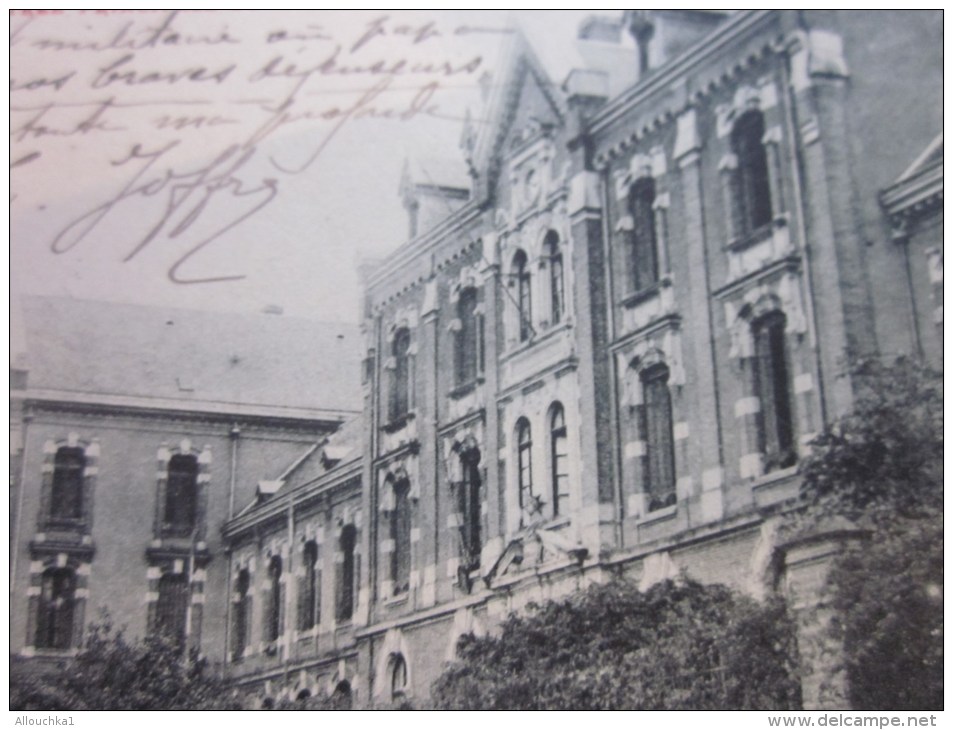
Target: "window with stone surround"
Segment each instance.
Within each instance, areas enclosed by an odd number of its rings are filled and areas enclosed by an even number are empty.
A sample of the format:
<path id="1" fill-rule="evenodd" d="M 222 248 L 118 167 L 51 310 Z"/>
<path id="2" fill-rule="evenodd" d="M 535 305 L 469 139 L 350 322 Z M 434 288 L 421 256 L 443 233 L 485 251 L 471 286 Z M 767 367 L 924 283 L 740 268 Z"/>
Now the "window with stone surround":
<path id="1" fill-rule="evenodd" d="M 668 383 L 670 371 L 664 364 L 656 364 L 641 373 L 643 392 L 642 427 L 645 443 L 645 490 L 648 500 L 648 512 L 673 505 L 676 499 L 675 484 L 675 461 L 671 396 Z"/>
<path id="2" fill-rule="evenodd" d="M 197 458 L 190 454 L 174 454 L 169 460 L 163 523 L 164 529 L 168 533 L 179 536 L 187 536 L 191 534 L 195 526 L 196 517 L 198 464 Z"/>
<path id="3" fill-rule="evenodd" d="M 785 336 L 786 318 L 782 312 L 773 311 L 752 322 L 754 390 L 761 404 L 757 419 L 758 447 L 763 457 L 764 471 L 768 472 L 793 465 L 797 460 Z"/>
<path id="4" fill-rule="evenodd" d="M 549 264 L 550 280 L 550 325 L 556 325 L 562 321 L 565 311 L 565 291 L 563 258 L 558 234 L 554 231 L 549 231 L 546 235 L 543 245 L 544 252 Z"/>
<path id="5" fill-rule="evenodd" d="M 264 616 L 265 621 L 264 632 L 264 641 L 269 642 L 275 642 L 282 634 L 283 584 L 282 579 L 283 566 L 281 557 L 276 555 L 270 559 L 267 575 L 266 608 Z"/>
<path id="6" fill-rule="evenodd" d="M 533 334 L 531 295 L 531 277 L 527 257 L 524 251 L 518 251 L 515 255 L 513 261 L 513 275 L 516 281 L 517 289 L 517 302 L 519 337 L 519 342 L 527 342 Z"/>
<path id="7" fill-rule="evenodd" d="M 537 509 L 533 488 L 532 473 L 532 447 L 531 428 L 528 420 L 524 417 L 517 422 L 516 432 L 517 436 L 518 497 L 521 513 L 532 512 Z"/>
<path id="8" fill-rule="evenodd" d="M 54 458 L 50 507 L 50 519 L 54 521 L 74 521 L 83 517 L 84 475 L 86 464 L 85 453 L 83 447 L 62 447 L 57 450 Z"/>
<path id="9" fill-rule="evenodd" d="M 250 591 L 251 581 L 248 569 L 242 569 L 236 578 L 233 620 L 232 652 L 233 660 L 238 660 L 242 658 L 249 641 L 249 634 L 251 623 L 251 598 Z"/>
<path id="10" fill-rule="evenodd" d="M 74 619 L 77 582 L 75 570 L 65 567 L 48 569 L 42 574 L 36 626 L 35 647 L 42 649 L 64 650 L 73 647 Z"/>
<path id="11" fill-rule="evenodd" d="M 406 693 L 408 681 L 408 671 L 406 661 L 402 654 L 395 654 L 391 661 L 391 701 L 394 703 L 401 703 L 406 697 Z"/>
<path id="12" fill-rule="evenodd" d="M 407 479 L 398 480 L 393 486 L 394 496 L 394 505 L 390 515 L 390 538 L 393 543 L 393 551 L 391 555 L 390 577 L 392 582 L 393 595 L 397 595 L 407 592 L 409 588 L 411 563 L 411 519 L 410 484 Z"/>
<path id="13" fill-rule="evenodd" d="M 476 287 L 468 287 L 460 292 L 457 304 L 457 320 L 459 325 L 455 333 L 454 344 L 455 380 L 458 386 L 470 384 L 475 381 L 482 370 L 482 318 L 478 312 L 478 295 Z"/>
<path id="14" fill-rule="evenodd" d="M 305 543 L 302 553 L 303 567 L 303 572 L 299 579 L 298 590 L 298 613 L 299 617 L 298 626 L 299 630 L 307 631 L 320 623 L 320 572 L 318 568 L 319 549 L 316 541 L 311 540 Z"/>
<path id="15" fill-rule="evenodd" d="M 340 621 L 346 621 L 352 618 L 354 608 L 356 568 L 356 553 L 357 533 L 354 525 L 345 525 L 342 530 L 339 540 L 339 548 L 341 556 L 337 586 L 337 607 L 336 618 Z"/>
<path id="16" fill-rule="evenodd" d="M 478 568 L 482 546 L 481 523 L 481 480 L 480 465 L 481 455 L 478 449 L 472 448 L 459 455 L 462 479 L 458 486 L 456 497 L 457 501 L 457 510 L 461 516 L 461 556 L 463 565 L 468 569 Z"/>
<path id="17" fill-rule="evenodd" d="M 409 329 L 401 328 L 395 332 L 392 349 L 393 359 L 393 368 L 391 372 L 391 382 L 389 404 L 389 420 L 393 422 L 405 417 L 409 413 L 410 403 L 411 381 L 410 348 L 411 342 Z"/>
<path id="18" fill-rule="evenodd" d="M 553 510 L 553 515 L 558 516 L 567 512 L 569 504 L 570 488 L 568 442 L 564 408 L 559 402 L 553 404 L 550 413 L 550 447 L 552 462 L 551 467 Z"/>
<path id="19" fill-rule="evenodd" d="M 639 292 L 650 288 L 659 282 L 658 244 L 656 234 L 654 203 L 656 196 L 655 182 L 653 178 L 645 176 L 639 179 L 629 188 L 628 201 L 628 211 L 632 221 L 632 229 L 629 234 L 628 251 L 628 264 L 631 292 Z"/>
<path id="20" fill-rule="evenodd" d="M 185 645 L 190 590 L 187 573 L 166 573 L 158 580 L 158 595 L 156 603 L 155 622 L 152 628 L 154 634 L 165 637 L 175 642 L 182 649 Z"/>
<path id="21" fill-rule="evenodd" d="M 731 147 L 737 163 L 733 178 L 733 188 L 734 210 L 730 211 L 735 221 L 735 229 L 742 238 L 771 222 L 772 216 L 771 190 L 767 155 L 764 143 L 765 125 L 763 114 L 757 110 L 749 110 L 742 115 L 734 125 L 731 135 Z"/>

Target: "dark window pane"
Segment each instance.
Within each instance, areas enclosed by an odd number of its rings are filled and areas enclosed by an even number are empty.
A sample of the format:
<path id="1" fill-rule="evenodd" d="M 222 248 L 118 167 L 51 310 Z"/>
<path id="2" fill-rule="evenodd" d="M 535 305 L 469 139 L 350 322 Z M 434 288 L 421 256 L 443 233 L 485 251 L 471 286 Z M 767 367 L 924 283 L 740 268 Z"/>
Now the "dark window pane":
<path id="1" fill-rule="evenodd" d="M 55 519 L 78 519 L 82 517 L 83 507 L 83 487 L 85 463 L 85 455 L 83 449 L 78 447 L 63 447 L 57 451 L 54 460 L 54 467 L 51 496 L 51 505 L 50 516 Z"/>
<path id="2" fill-rule="evenodd" d="M 482 548 L 481 535 L 481 500 L 480 496 L 481 480 L 479 465 L 480 455 L 479 450 L 473 449 L 461 455 L 463 481 L 459 485 L 457 493 L 457 510 L 462 518 L 462 523 L 460 528 L 463 557 L 466 568 L 473 568 L 479 565 L 480 552 Z"/>
<path id="3" fill-rule="evenodd" d="M 76 581 L 75 572 L 66 568 L 46 570 L 42 578 L 37 627 L 36 644 L 37 648 L 60 649 L 69 649 L 72 645 Z"/>
<path id="4" fill-rule="evenodd" d="M 409 589 L 411 539 L 410 541 L 411 525 L 409 491 L 410 483 L 403 479 L 394 486 L 394 508 L 390 518 L 390 536 L 395 546 L 391 558 L 391 577 L 394 595 L 405 592 Z"/>
<path id="5" fill-rule="evenodd" d="M 629 196 L 629 209 L 632 222 L 630 264 L 632 275 L 633 291 L 640 291 L 656 284 L 659 276 L 658 269 L 656 236 L 654 218 L 655 184 L 653 178 L 643 177 L 632 186 Z"/>
<path id="6" fill-rule="evenodd" d="M 528 340 L 532 334 L 531 283 L 528 262 L 525 254 L 521 251 L 516 254 L 514 261 L 515 276 L 517 280 L 518 296 L 519 335 L 521 342 Z"/>
<path id="7" fill-rule="evenodd" d="M 353 525 L 346 525 L 341 532 L 340 547 L 342 555 L 342 560 L 340 569 L 339 594 L 337 617 L 340 621 L 352 618 L 354 606 L 354 586 L 356 570 L 355 560 L 356 530 Z"/>
<path id="8" fill-rule="evenodd" d="M 533 509 L 532 459 L 531 455 L 532 445 L 529 421 L 522 419 L 518 424 L 518 470 L 519 504 L 522 510 Z"/>
<path id="9" fill-rule="evenodd" d="M 755 322 L 753 328 L 755 351 L 754 373 L 755 391 L 759 398 L 761 406 L 758 419 L 759 446 L 764 458 L 765 472 L 793 465 L 796 459 L 785 342 L 785 317 L 779 312 L 774 312 Z"/>
<path id="10" fill-rule="evenodd" d="M 456 332 L 455 347 L 455 372 L 457 384 L 465 384 L 474 381 L 477 376 L 480 343 L 479 342 L 480 335 L 478 317 L 476 313 L 477 303 L 477 291 L 471 287 L 461 292 L 457 307 L 457 314 L 460 325 L 460 329 Z"/>
<path id="11" fill-rule="evenodd" d="M 675 469 L 671 397 L 668 385 L 669 371 L 663 365 L 649 369 L 643 376 L 644 403 L 643 408 L 644 415 L 643 430 L 646 442 L 645 479 L 650 511 L 674 504 L 675 498 Z"/>
<path id="12" fill-rule="evenodd" d="M 268 602 L 266 618 L 265 637 L 266 641 L 276 641 L 281 634 L 282 596 L 281 584 L 282 564 L 280 557 L 274 556 L 269 565 L 268 576 L 270 590 L 268 596 Z"/>
<path id="13" fill-rule="evenodd" d="M 390 405 L 390 416 L 392 420 L 400 418 L 406 415 L 409 409 L 410 385 L 410 365 L 409 360 L 410 338 L 409 329 L 400 329 L 395 335 L 393 346 L 394 366 L 392 373 L 392 381 Z"/>
<path id="14" fill-rule="evenodd" d="M 737 173 L 737 181 L 738 211 L 742 233 L 746 234 L 769 223 L 772 217 L 770 190 L 766 151 L 762 139 L 764 135 L 764 118 L 760 112 L 752 111 L 744 114 L 735 125 L 732 134 L 732 146 L 738 162 Z"/>
<path id="15" fill-rule="evenodd" d="M 551 230 L 547 235 L 544 245 L 549 261 L 550 273 L 551 309 L 550 316 L 552 325 L 561 322 L 565 304 L 563 260 L 559 245 L 558 235 Z"/>
<path id="16" fill-rule="evenodd" d="M 553 514 L 558 515 L 566 511 L 569 496 L 568 449 L 568 442 L 564 411 L 561 405 L 557 404 L 552 412 L 551 425 L 552 482 Z"/>
<path id="17" fill-rule="evenodd" d="M 198 468 L 196 456 L 178 454 L 171 457 L 169 462 L 164 521 L 167 529 L 179 535 L 188 535 L 193 529 L 195 524 L 197 493 L 197 478 Z"/>
<path id="18" fill-rule="evenodd" d="M 241 658 L 247 645 L 250 620 L 250 598 L 249 594 L 250 582 L 250 577 L 247 570 L 243 570 L 239 573 L 235 589 L 238 596 L 235 606 L 233 645 L 233 655 L 236 660 Z"/>
<path id="19" fill-rule="evenodd" d="M 186 574 L 167 574 L 160 577 L 156 610 L 156 624 L 154 628 L 156 634 L 172 639 L 180 647 L 184 647 L 186 636 L 186 625 L 190 592 Z"/>

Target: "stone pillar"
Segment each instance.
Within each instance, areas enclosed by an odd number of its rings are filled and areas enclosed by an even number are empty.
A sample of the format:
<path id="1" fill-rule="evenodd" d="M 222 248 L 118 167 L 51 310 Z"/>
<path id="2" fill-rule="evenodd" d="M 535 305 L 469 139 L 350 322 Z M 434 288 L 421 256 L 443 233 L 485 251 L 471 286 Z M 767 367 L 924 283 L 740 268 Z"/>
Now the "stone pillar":
<path id="1" fill-rule="evenodd" d="M 690 335 L 684 338 L 692 353 L 685 353 L 685 361 L 694 363 L 694 401 L 687 405 L 687 411 L 693 414 L 688 426 L 696 435 L 696 469 L 700 470 L 700 510 L 702 522 L 711 522 L 722 518 L 724 509 L 722 455 L 716 356 L 713 348 L 710 272 L 705 227 L 699 141 L 695 111 L 691 107 L 680 115 L 677 121 L 678 134 L 674 153 L 680 172 L 683 211 L 682 250 L 680 255 L 685 257 L 688 271 L 694 274 L 690 281 L 676 284 L 676 293 L 687 306 L 685 322 Z M 725 220 L 730 220 L 731 212 L 728 208 Z"/>
<path id="2" fill-rule="evenodd" d="M 804 710 L 849 710 L 847 678 L 840 666 L 843 648 L 829 630 L 834 614 L 825 593 L 827 579 L 833 562 L 849 542 L 861 538 L 863 533 L 845 524 L 842 526 L 823 528 L 780 545 L 778 549 L 783 558 L 783 591 L 795 619 L 802 672 L 802 697 Z"/>

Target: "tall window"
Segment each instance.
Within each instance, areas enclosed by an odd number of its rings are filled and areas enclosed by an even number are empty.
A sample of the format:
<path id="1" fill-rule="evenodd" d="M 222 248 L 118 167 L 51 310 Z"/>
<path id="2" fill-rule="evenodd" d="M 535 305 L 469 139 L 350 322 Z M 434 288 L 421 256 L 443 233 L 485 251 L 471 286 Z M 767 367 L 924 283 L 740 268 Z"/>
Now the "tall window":
<path id="1" fill-rule="evenodd" d="M 568 442 L 564 410 L 561 404 L 555 403 L 551 412 L 550 432 L 552 463 L 552 485 L 553 515 L 560 515 L 567 510 L 569 497 Z"/>
<path id="2" fill-rule="evenodd" d="M 457 497 L 458 502 L 457 508 L 462 517 L 461 532 L 462 548 L 467 567 L 471 569 L 478 566 L 482 547 L 481 536 L 481 500 L 480 496 L 481 478 L 479 465 L 480 461 L 480 452 L 476 449 L 471 449 L 460 455 L 463 480 L 459 486 Z"/>
<path id="3" fill-rule="evenodd" d="M 340 578 L 338 588 L 337 619 L 342 621 L 351 619 L 354 608 L 354 596 L 356 568 L 355 564 L 356 558 L 355 553 L 357 533 L 354 525 L 347 525 L 342 530 L 339 545 L 342 556 L 340 567 Z"/>
<path id="4" fill-rule="evenodd" d="M 317 565 L 318 557 L 318 544 L 312 540 L 305 544 L 302 556 L 304 571 L 299 583 L 299 630 L 307 631 L 311 629 L 320 622 L 320 576 Z"/>
<path id="5" fill-rule="evenodd" d="M 268 604 L 266 613 L 265 640 L 271 642 L 277 641 L 281 633 L 282 589 L 281 577 L 282 573 L 282 559 L 278 556 L 274 556 L 269 563 L 268 576 L 269 587 Z"/>
<path id="6" fill-rule="evenodd" d="M 392 421 L 406 416 L 409 410 L 410 394 L 410 333 L 408 329 L 402 328 L 395 333 L 393 348 L 394 366 L 392 384 L 390 395 L 390 415 Z"/>
<path id="7" fill-rule="evenodd" d="M 410 482 L 404 479 L 397 482 L 394 486 L 394 508 L 390 516 L 390 537 L 394 546 L 391 558 L 391 567 L 390 576 L 393 583 L 393 590 L 394 596 L 409 590 L 411 540 Z"/>
<path id="8" fill-rule="evenodd" d="M 633 291 L 640 291 L 656 284 L 659 278 L 656 233 L 653 207 L 655 199 L 655 183 L 652 177 L 642 177 L 631 186 L 628 200 L 629 212 L 633 222 L 630 245 L 630 272 Z"/>
<path id="9" fill-rule="evenodd" d="M 404 658 L 401 654 L 397 654 L 392 658 L 391 669 L 391 701 L 397 703 L 405 699 L 407 684 L 408 674 L 406 662 Z"/>
<path id="10" fill-rule="evenodd" d="M 514 258 L 513 267 L 517 285 L 517 299 L 519 322 L 519 338 L 521 342 L 528 341 L 532 333 L 531 286 L 530 274 L 527 257 L 523 251 L 518 251 Z"/>
<path id="11" fill-rule="evenodd" d="M 561 322 L 565 308 L 565 295 L 563 261 L 558 235 L 553 231 L 549 231 L 544 241 L 544 249 L 549 260 L 550 278 L 551 306 L 550 318 L 553 325 Z"/>
<path id="12" fill-rule="evenodd" d="M 60 447 L 55 454 L 51 496 L 50 515 L 53 519 L 75 520 L 82 517 L 83 509 L 83 486 L 85 463 L 85 455 L 83 449 L 78 447 Z"/>
<path id="13" fill-rule="evenodd" d="M 177 454 L 172 456 L 169 462 L 164 519 L 166 529 L 180 535 L 187 535 L 191 533 L 195 525 L 197 494 L 197 480 L 198 466 L 196 456 Z"/>
<path id="14" fill-rule="evenodd" d="M 669 506 L 675 503 L 675 468 L 671 396 L 668 385 L 669 371 L 664 365 L 658 365 L 647 370 L 642 376 L 644 396 L 643 427 L 646 445 L 645 474 L 645 485 L 649 500 L 649 511 Z"/>
<path id="15" fill-rule="evenodd" d="M 458 385 L 470 383 L 476 379 L 480 368 L 481 346 L 481 325 L 480 318 L 477 313 L 477 290 L 473 288 L 467 288 L 461 292 L 457 306 L 457 316 L 460 327 L 456 334 L 454 353 L 455 357 L 455 369 L 456 381 Z"/>
<path id="16" fill-rule="evenodd" d="M 155 633 L 173 640 L 179 647 L 183 647 L 185 642 L 189 595 L 189 587 L 187 576 L 182 573 L 178 574 L 166 573 L 159 580 L 156 608 L 156 621 L 154 629 Z"/>
<path id="17" fill-rule="evenodd" d="M 35 644 L 37 648 L 56 649 L 69 649 L 73 642 L 73 632 L 76 579 L 75 572 L 68 568 L 52 568 L 43 572 Z"/>
<path id="18" fill-rule="evenodd" d="M 745 235 L 769 223 L 772 217 L 767 157 L 765 148 L 762 140 L 765 132 L 763 114 L 758 111 L 749 111 L 742 115 L 735 124 L 731 137 L 732 150 L 737 159 L 736 188 L 737 209 L 736 213 L 740 232 Z"/>
<path id="19" fill-rule="evenodd" d="M 350 683 L 346 680 L 341 680 L 336 686 L 331 698 L 332 704 L 332 709 L 345 710 L 351 710 L 353 701 L 352 698 L 352 689 Z"/>
<path id="20" fill-rule="evenodd" d="M 521 510 L 536 508 L 533 502 L 532 467 L 532 445 L 530 425 L 526 418 L 521 418 L 517 425 L 517 463 L 518 469 L 519 503 Z"/>
<path id="21" fill-rule="evenodd" d="M 238 599 L 235 604 L 233 642 L 233 656 L 235 660 L 241 659 L 247 646 L 250 621 L 250 575 L 248 569 L 244 569 L 239 572 L 236 582 L 236 591 Z"/>
<path id="22" fill-rule="evenodd" d="M 754 379 L 755 391 L 761 401 L 758 426 L 759 448 L 764 457 L 765 472 L 795 464 L 794 435 L 785 342 L 785 316 L 779 312 L 772 312 L 755 321 L 752 326 L 754 343 Z"/>

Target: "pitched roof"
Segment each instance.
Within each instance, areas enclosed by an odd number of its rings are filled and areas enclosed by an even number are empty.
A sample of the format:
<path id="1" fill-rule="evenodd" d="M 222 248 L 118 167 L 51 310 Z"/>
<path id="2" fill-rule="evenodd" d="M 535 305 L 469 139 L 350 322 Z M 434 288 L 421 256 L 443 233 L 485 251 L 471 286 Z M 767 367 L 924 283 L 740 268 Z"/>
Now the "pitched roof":
<path id="1" fill-rule="evenodd" d="M 274 314 L 225 313 L 27 295 L 22 301 L 29 389 L 75 395 L 93 403 L 96 398 L 130 397 L 197 410 L 245 412 L 259 408 L 310 418 L 323 411 L 336 418 L 361 410 L 360 375 L 361 341 L 357 325 L 314 321 Z"/>

